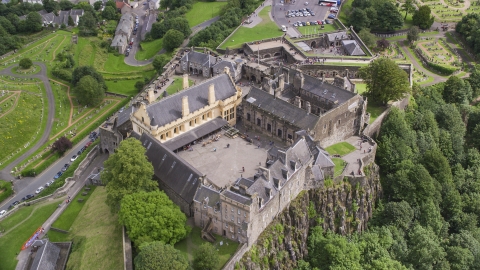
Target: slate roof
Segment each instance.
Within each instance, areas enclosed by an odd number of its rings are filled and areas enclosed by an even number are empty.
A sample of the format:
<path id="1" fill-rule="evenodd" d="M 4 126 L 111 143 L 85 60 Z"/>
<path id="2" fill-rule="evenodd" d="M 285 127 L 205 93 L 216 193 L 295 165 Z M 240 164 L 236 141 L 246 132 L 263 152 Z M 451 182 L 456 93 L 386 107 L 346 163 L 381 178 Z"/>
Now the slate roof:
<path id="1" fill-rule="evenodd" d="M 309 92 L 331 101 L 333 102 L 338 101 L 337 106 L 347 101 L 356 95 L 356 94 L 347 90 L 338 87 L 328 83 L 322 83 L 321 81 L 314 77 L 304 74 L 304 84 L 302 88 L 303 89 Z"/>
<path id="2" fill-rule="evenodd" d="M 167 148 L 156 139 L 146 132 L 140 137 L 140 141 L 146 149 L 146 156 L 152 164 L 154 168 L 154 173 L 157 178 L 174 191 L 185 201 L 189 204 L 193 201 L 197 187 L 201 184 L 200 177 L 203 175 L 196 169 L 180 157 Z"/>
<path id="3" fill-rule="evenodd" d="M 224 61 L 220 61 L 213 66 L 214 69 L 218 69 L 219 73 L 220 73 L 225 69 L 223 68 L 227 67 L 229 68 L 231 73 L 232 73 L 232 77 L 236 78 L 235 77 L 237 76 L 236 65 L 235 63 L 229 61 L 223 60 Z"/>
<path id="4" fill-rule="evenodd" d="M 283 118 L 287 121 L 301 129 L 313 129 L 319 119 L 319 117 L 313 114 L 309 114 L 304 110 L 295 106 L 288 102 L 281 99 L 276 98 L 268 93 L 257 88 L 252 87 L 249 93 L 246 97 L 246 101 L 253 105 L 258 107 L 263 110 L 273 114 L 280 118 Z"/>
<path id="5" fill-rule="evenodd" d="M 228 124 L 228 122 L 220 117 L 211 120 L 197 127 L 171 139 L 164 143 L 165 147 L 166 147 L 173 151 L 193 142 L 193 141 L 206 135 Z M 150 125 L 153 125 L 151 121 Z"/>
<path id="6" fill-rule="evenodd" d="M 114 47 L 119 47 L 126 46 L 127 42 L 127 37 L 119 34 L 120 35 L 115 35 L 115 36 L 112 41 L 111 46 Z"/>
<path id="7" fill-rule="evenodd" d="M 185 90 L 179 92 L 162 99 L 158 102 L 147 105 L 147 112 L 150 118 L 155 117 L 159 128 L 182 117 L 182 100 L 183 96 L 188 96 L 189 110 L 192 113 L 208 105 L 208 97 L 209 85 L 214 83 L 215 95 L 216 100 L 224 100 L 233 96 L 236 94 L 236 89 L 230 78 L 227 74 L 222 74 L 202 82 Z"/>
<path id="8" fill-rule="evenodd" d="M 68 20 L 69 16 L 70 16 L 68 11 L 59 11 L 58 16 L 55 16 L 53 21 L 56 25 L 60 25 L 63 24 L 68 25 Z M 73 20 L 73 17 L 72 18 Z"/>
<path id="9" fill-rule="evenodd" d="M 115 34 L 115 38 L 119 33 L 123 32 L 123 33 L 128 35 L 131 31 L 133 29 L 134 19 L 131 13 L 126 13 L 122 15 L 120 20 L 116 28 Z M 124 2 L 119 2 L 122 3 Z"/>
<path id="10" fill-rule="evenodd" d="M 231 191 L 230 190 L 226 190 L 221 193 L 221 194 L 228 198 L 238 202 L 245 205 L 250 205 L 252 202 L 251 198 Z"/>
<path id="11" fill-rule="evenodd" d="M 347 52 L 348 55 L 353 56 L 362 56 L 366 55 L 358 44 L 355 40 L 342 40 L 342 45 Z"/>
<path id="12" fill-rule="evenodd" d="M 193 63 L 201 64 L 203 66 L 207 66 L 211 67 L 215 64 L 217 60 L 216 57 L 212 56 L 211 55 L 198 52 L 192 50 L 187 53 L 181 58 L 181 61 L 187 61 Z"/>
<path id="13" fill-rule="evenodd" d="M 320 150 L 318 155 L 314 163 L 314 164 L 318 165 L 322 168 L 329 167 L 334 167 L 335 165 L 331 159 L 329 154 L 325 151 L 324 150 Z"/>
<path id="14" fill-rule="evenodd" d="M 117 126 L 121 126 L 122 125 L 126 122 L 130 120 L 130 115 L 134 113 L 137 109 L 136 107 L 132 106 L 127 108 L 126 108 L 121 112 L 117 115 Z"/>
<path id="15" fill-rule="evenodd" d="M 208 203 L 206 204 L 210 207 L 215 207 L 215 206 L 220 200 L 220 192 L 203 185 L 201 185 L 199 189 L 197 191 L 194 200 L 198 202 L 203 203 L 204 198 L 207 198 Z"/>
<path id="16" fill-rule="evenodd" d="M 34 259 L 31 268 L 30 266 L 30 270 L 54 270 L 56 267 L 56 263 L 58 259 L 60 252 L 60 248 L 58 247 L 54 244 L 49 241 L 46 241 L 44 245 L 43 245 L 38 249 Z"/>
<path id="17" fill-rule="evenodd" d="M 344 31 L 340 31 L 342 32 L 339 32 L 327 34 L 327 37 L 330 42 L 333 42 L 337 40 L 348 39 L 348 36 L 346 32 Z"/>

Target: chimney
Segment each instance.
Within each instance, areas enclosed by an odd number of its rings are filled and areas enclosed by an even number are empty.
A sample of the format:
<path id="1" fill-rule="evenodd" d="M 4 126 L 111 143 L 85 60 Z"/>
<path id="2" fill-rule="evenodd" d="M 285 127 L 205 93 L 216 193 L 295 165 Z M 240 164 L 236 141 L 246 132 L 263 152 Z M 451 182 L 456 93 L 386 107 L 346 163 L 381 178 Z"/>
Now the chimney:
<path id="1" fill-rule="evenodd" d="M 278 85 L 279 91 L 283 91 L 284 89 L 285 82 L 285 78 L 284 74 L 280 74 L 282 75 L 279 75 L 278 81 Z"/>
<path id="2" fill-rule="evenodd" d="M 215 102 L 216 101 L 215 94 L 214 84 L 213 83 L 209 85 L 208 99 L 208 103 L 209 105 L 213 105 Z"/>
<path id="3" fill-rule="evenodd" d="M 183 75 L 183 89 L 187 89 L 189 87 L 188 78 L 188 74 L 186 73 L 184 74 Z"/>
<path id="4" fill-rule="evenodd" d="M 310 114 L 311 112 L 311 106 L 310 102 L 307 101 L 306 104 L 306 108 L 307 114 Z"/>
<path id="5" fill-rule="evenodd" d="M 346 75 L 345 75 L 347 79 L 349 76 L 349 71 L 350 70 L 346 69 Z"/>
<path id="6" fill-rule="evenodd" d="M 300 108 L 301 108 L 301 98 L 300 96 L 296 96 L 295 98 L 294 105 Z"/>
<path id="7" fill-rule="evenodd" d="M 302 89 L 304 84 L 304 77 L 302 73 L 298 71 L 294 78 L 294 83 L 293 81 L 294 87 L 297 91 L 298 90 Z"/>
<path id="8" fill-rule="evenodd" d="M 322 73 L 322 83 L 325 82 L 325 73 Z"/>
<path id="9" fill-rule="evenodd" d="M 153 88 L 150 88 L 148 91 L 148 101 L 149 103 L 153 103 L 155 101 L 155 97 Z"/>
<path id="10" fill-rule="evenodd" d="M 224 69 L 224 73 L 231 77 L 230 70 L 230 68 L 229 67 L 225 67 Z"/>
<path id="11" fill-rule="evenodd" d="M 183 96 L 182 99 L 182 117 L 185 117 L 190 114 L 189 109 L 188 96 Z"/>

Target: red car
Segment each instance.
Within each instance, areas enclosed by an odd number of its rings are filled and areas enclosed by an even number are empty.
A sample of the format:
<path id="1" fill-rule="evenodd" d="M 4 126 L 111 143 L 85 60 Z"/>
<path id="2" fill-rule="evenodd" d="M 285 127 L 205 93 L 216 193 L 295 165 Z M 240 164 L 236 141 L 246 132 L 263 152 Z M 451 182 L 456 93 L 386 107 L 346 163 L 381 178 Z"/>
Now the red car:
<path id="1" fill-rule="evenodd" d="M 85 146 L 87 148 L 93 143 L 90 141 L 88 142 L 87 143 Z"/>

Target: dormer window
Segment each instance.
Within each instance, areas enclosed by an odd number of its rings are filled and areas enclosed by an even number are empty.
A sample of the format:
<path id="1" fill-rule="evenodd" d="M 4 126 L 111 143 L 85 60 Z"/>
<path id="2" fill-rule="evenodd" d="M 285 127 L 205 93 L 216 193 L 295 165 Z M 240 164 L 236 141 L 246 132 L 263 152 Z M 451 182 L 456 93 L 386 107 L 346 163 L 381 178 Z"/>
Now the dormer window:
<path id="1" fill-rule="evenodd" d="M 288 171 L 285 169 L 281 169 L 283 178 L 286 179 L 288 178 Z"/>

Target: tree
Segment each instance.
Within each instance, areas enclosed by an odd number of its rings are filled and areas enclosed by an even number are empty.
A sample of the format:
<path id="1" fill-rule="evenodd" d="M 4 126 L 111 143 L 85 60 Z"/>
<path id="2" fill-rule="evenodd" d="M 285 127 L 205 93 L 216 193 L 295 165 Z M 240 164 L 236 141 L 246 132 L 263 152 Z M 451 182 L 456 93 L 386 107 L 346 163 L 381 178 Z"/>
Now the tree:
<path id="1" fill-rule="evenodd" d="M 405 15 L 404 20 L 406 20 L 408 13 L 414 12 L 415 11 L 415 7 L 412 0 L 406 0 L 401 7 L 401 10 L 404 11 L 405 11 Z"/>
<path id="2" fill-rule="evenodd" d="M 418 26 L 412 26 L 407 33 L 407 40 L 408 40 L 410 44 L 412 44 L 419 39 L 420 29 L 419 30 Z"/>
<path id="3" fill-rule="evenodd" d="M 42 24 L 42 18 L 40 14 L 36 12 L 30 12 L 27 16 L 26 21 L 25 19 L 25 24 L 28 25 L 28 31 L 31 32 L 37 32 L 41 31 L 43 27 Z"/>
<path id="4" fill-rule="evenodd" d="M 102 17 L 107 20 L 112 20 L 116 19 L 116 9 L 110 6 L 106 6 L 102 12 Z"/>
<path id="5" fill-rule="evenodd" d="M 480 150 L 480 124 L 477 124 L 473 130 L 471 134 L 471 139 L 473 146 Z"/>
<path id="6" fill-rule="evenodd" d="M 349 24 L 353 26 L 355 31 L 359 32 L 362 30 L 370 27 L 370 21 L 369 17 L 366 12 L 362 9 L 358 8 L 354 8 L 349 17 L 348 16 Z"/>
<path id="7" fill-rule="evenodd" d="M 82 77 L 89 75 L 93 77 L 100 84 L 101 84 L 104 89 L 106 89 L 106 87 L 102 74 L 101 74 L 95 70 L 96 69 L 90 66 L 82 66 L 75 68 L 72 75 L 72 83 L 75 87 Z M 73 62 L 73 57 L 72 60 Z"/>
<path id="8" fill-rule="evenodd" d="M 105 5 L 105 7 L 108 7 L 109 6 L 115 9 L 116 9 L 116 6 L 115 1 L 111 0 L 108 0 Z"/>
<path id="9" fill-rule="evenodd" d="M 476 65 L 473 69 L 470 75 L 467 80 L 470 84 L 472 88 L 472 98 L 474 99 L 480 96 L 480 66 L 478 65 Z"/>
<path id="10" fill-rule="evenodd" d="M 81 78 L 74 89 L 75 94 L 80 104 L 88 106 L 95 106 L 100 104 L 103 99 L 105 92 L 103 88 L 94 77 L 88 75 Z"/>
<path id="11" fill-rule="evenodd" d="M 125 195 L 141 191 L 151 191 L 157 189 L 157 184 L 155 181 L 151 180 L 153 175 L 153 166 L 147 159 L 145 155 L 145 149 L 138 140 L 131 138 L 121 142 L 116 153 L 112 154 L 105 162 L 101 177 L 102 182 L 106 185 L 107 193 L 107 203 L 113 212 L 117 212 L 120 208 L 120 202 Z"/>
<path id="12" fill-rule="evenodd" d="M 85 12 L 83 16 L 80 17 L 78 25 L 79 29 L 79 35 L 84 36 L 96 36 L 97 34 L 97 20 L 95 16 L 94 16 L 92 12 Z"/>
<path id="13" fill-rule="evenodd" d="M 33 64 L 32 60 L 29 58 L 24 58 L 20 60 L 19 65 L 22 69 L 29 69 Z"/>
<path id="14" fill-rule="evenodd" d="M 377 27 L 380 29 L 384 29 L 388 31 L 392 31 L 396 28 L 399 28 L 403 26 L 403 19 L 400 13 L 395 5 L 391 2 L 387 1 L 382 4 L 378 7 L 377 14 Z"/>
<path id="15" fill-rule="evenodd" d="M 176 249 L 170 245 L 166 245 L 158 241 L 151 242 L 145 243 L 140 246 L 140 251 L 134 260 L 135 265 L 135 269 L 140 270 L 161 270 L 165 269 L 174 270 L 187 270 L 189 266 L 187 259 Z"/>
<path id="16" fill-rule="evenodd" d="M 56 11 L 60 9 L 59 3 L 53 0 L 42 0 L 42 3 L 45 10 L 50 13 Z"/>
<path id="17" fill-rule="evenodd" d="M 174 29 L 170 29 L 165 35 L 163 39 L 163 47 L 168 51 L 173 51 L 173 50 L 181 45 L 184 39 L 184 35 L 179 31 Z"/>
<path id="18" fill-rule="evenodd" d="M 135 83 L 135 87 L 139 93 L 141 90 L 142 90 L 145 85 L 144 81 L 138 81 Z"/>
<path id="19" fill-rule="evenodd" d="M 367 83 L 367 95 L 377 102 L 380 102 L 384 104 L 391 100 L 399 100 L 406 94 L 410 92 L 410 88 L 407 73 L 398 67 L 394 61 L 386 58 L 380 58 L 370 63 L 367 67 L 363 67 L 359 70 L 361 78 Z"/>
<path id="20" fill-rule="evenodd" d="M 377 40 L 377 47 L 382 50 L 382 51 L 386 49 L 390 46 L 390 42 L 384 38 Z"/>
<path id="21" fill-rule="evenodd" d="M 61 0 L 59 3 L 60 9 L 63 10 L 70 10 L 74 7 L 73 3 L 67 0 Z"/>
<path id="22" fill-rule="evenodd" d="M 51 147 L 52 152 L 57 152 L 63 155 L 67 150 L 72 148 L 72 143 L 69 139 L 64 136 L 62 136 L 53 143 L 52 148 Z"/>
<path id="23" fill-rule="evenodd" d="M 415 25 L 424 30 L 429 29 L 432 25 L 434 21 L 434 17 L 431 14 L 431 10 L 429 6 L 425 5 L 421 6 L 417 11 L 416 10 L 412 18 L 413 20 L 413 25 Z"/>
<path id="24" fill-rule="evenodd" d="M 456 76 L 450 76 L 448 80 L 445 82 L 444 86 L 443 95 L 443 99 L 448 103 L 463 104 L 467 104 L 472 98 L 472 91 L 470 85 L 467 81 L 460 78 Z"/>
<path id="25" fill-rule="evenodd" d="M 382 211 L 381 223 L 387 225 L 395 225 L 403 230 L 407 230 L 410 226 L 413 220 L 414 216 L 414 211 L 407 202 L 403 200 L 399 202 L 388 202 L 385 206 L 384 211 Z"/>
<path id="26" fill-rule="evenodd" d="M 214 246 L 212 244 L 208 243 L 204 243 L 195 251 L 193 264 L 193 268 L 196 270 L 209 270 L 216 269 L 219 259 L 218 253 Z"/>
<path id="27" fill-rule="evenodd" d="M 94 6 L 95 11 L 97 11 L 101 9 L 102 5 L 102 1 L 96 1 L 93 6 Z"/>
<path id="28" fill-rule="evenodd" d="M 162 54 L 156 56 L 153 61 L 153 66 L 158 73 L 162 73 L 163 71 L 163 67 L 170 61 L 169 57 L 164 54 Z"/>
<path id="29" fill-rule="evenodd" d="M 445 260 L 446 253 L 440 244 L 440 242 L 435 234 L 430 230 L 417 225 L 409 234 L 409 247 L 408 262 L 412 269 L 416 269 L 420 270 L 427 269 L 432 269 L 435 265 L 439 266 L 441 262 Z"/>
<path id="30" fill-rule="evenodd" d="M 179 206 L 172 202 L 163 191 L 156 190 L 149 192 L 142 191 L 124 195 L 121 201 L 119 215 L 119 220 L 121 224 L 125 225 L 129 236 L 138 247 L 147 242 L 158 241 L 173 245 L 185 237 L 189 233 L 190 229 L 186 224 L 186 215 L 181 211 Z M 112 189 L 107 189 L 108 197 Z M 154 181 L 150 180 L 149 181 L 155 183 Z"/>
<path id="31" fill-rule="evenodd" d="M 71 16 L 69 16 L 68 19 L 68 25 L 70 26 L 74 26 L 75 24 Z"/>
<path id="32" fill-rule="evenodd" d="M 358 34 L 360 38 L 364 43 L 367 47 L 372 48 L 376 45 L 377 38 L 376 37 L 374 34 L 370 33 L 370 30 L 366 28 L 363 28 Z"/>

